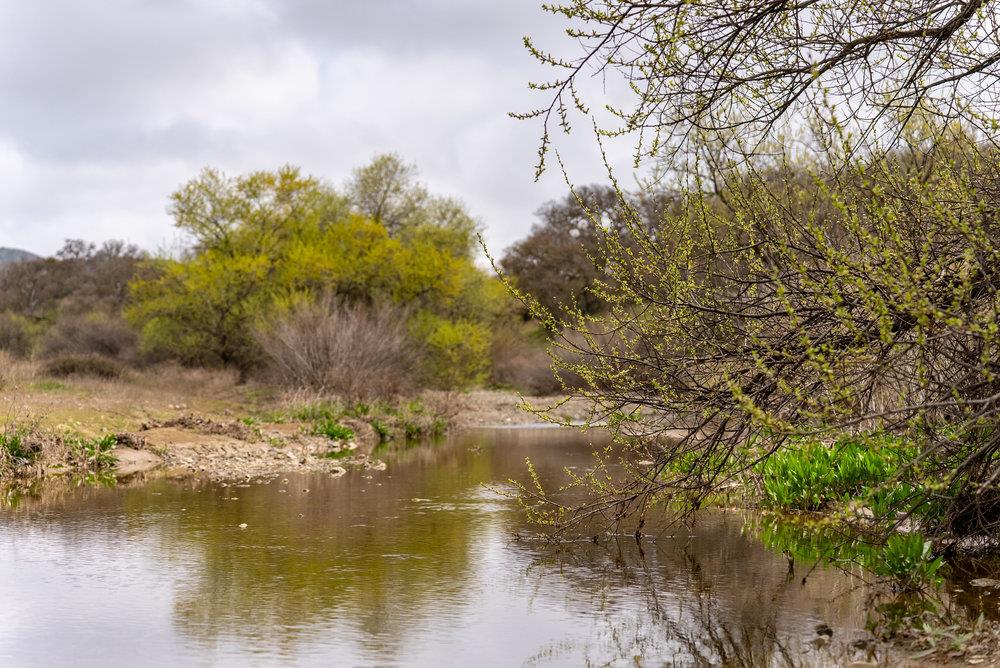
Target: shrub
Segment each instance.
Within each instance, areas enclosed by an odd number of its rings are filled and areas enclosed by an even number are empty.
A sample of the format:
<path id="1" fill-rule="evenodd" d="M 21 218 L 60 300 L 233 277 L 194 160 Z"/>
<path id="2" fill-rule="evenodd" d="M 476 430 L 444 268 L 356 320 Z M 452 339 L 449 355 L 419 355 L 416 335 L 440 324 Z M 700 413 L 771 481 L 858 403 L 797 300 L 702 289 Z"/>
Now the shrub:
<path id="1" fill-rule="evenodd" d="M 32 352 L 32 339 L 28 322 L 24 317 L 9 312 L 0 314 L 0 349 L 20 357 L 27 357 Z"/>
<path id="2" fill-rule="evenodd" d="M 137 342 L 137 335 L 120 317 L 103 314 L 93 313 L 85 315 L 69 315 L 61 317 L 56 323 L 44 336 L 41 343 L 41 352 L 44 357 L 94 355 L 121 360 L 130 360 L 134 358 Z"/>
<path id="3" fill-rule="evenodd" d="M 313 389 L 319 392 L 335 392 L 350 401 L 396 396 L 411 387 L 415 361 L 419 356 L 417 347 L 407 333 L 405 316 L 401 310 L 387 306 L 368 307 L 348 304 L 327 298 L 317 302 L 298 305 L 258 333 L 258 341 L 268 358 L 271 371 L 286 385 Z"/>
<path id="4" fill-rule="evenodd" d="M 48 375 L 56 377 L 87 376 L 110 379 L 122 377 L 124 371 L 123 367 L 113 360 L 95 355 L 67 355 L 52 359 L 44 366 L 44 372 Z"/>

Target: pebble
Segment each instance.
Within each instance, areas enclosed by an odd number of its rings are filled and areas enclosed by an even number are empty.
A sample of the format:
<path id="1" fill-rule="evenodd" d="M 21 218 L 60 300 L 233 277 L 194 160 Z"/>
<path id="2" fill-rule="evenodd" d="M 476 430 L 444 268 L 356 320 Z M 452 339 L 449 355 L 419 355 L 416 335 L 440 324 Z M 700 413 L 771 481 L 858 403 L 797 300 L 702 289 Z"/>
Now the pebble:
<path id="1" fill-rule="evenodd" d="M 969 584 L 975 587 L 988 588 L 996 588 L 1000 587 L 1000 580 L 989 578 L 980 578 L 971 580 Z"/>

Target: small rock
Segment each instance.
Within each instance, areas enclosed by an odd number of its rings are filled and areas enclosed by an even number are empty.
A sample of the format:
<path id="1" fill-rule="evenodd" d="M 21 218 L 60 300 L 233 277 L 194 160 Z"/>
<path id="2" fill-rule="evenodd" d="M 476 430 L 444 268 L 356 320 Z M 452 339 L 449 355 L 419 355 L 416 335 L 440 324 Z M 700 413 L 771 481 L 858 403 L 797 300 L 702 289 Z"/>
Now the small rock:
<path id="1" fill-rule="evenodd" d="M 248 525 L 246 523 L 242 523 L 238 525 L 240 529 L 246 529 Z"/>
<path id="2" fill-rule="evenodd" d="M 824 623 L 821 623 L 816 625 L 814 629 L 816 634 L 821 636 L 833 637 L 833 629 L 828 625 Z"/>
<path id="3" fill-rule="evenodd" d="M 986 588 L 996 588 L 1000 587 L 1000 580 L 989 578 L 979 578 L 971 580 L 969 584 L 975 587 Z"/>

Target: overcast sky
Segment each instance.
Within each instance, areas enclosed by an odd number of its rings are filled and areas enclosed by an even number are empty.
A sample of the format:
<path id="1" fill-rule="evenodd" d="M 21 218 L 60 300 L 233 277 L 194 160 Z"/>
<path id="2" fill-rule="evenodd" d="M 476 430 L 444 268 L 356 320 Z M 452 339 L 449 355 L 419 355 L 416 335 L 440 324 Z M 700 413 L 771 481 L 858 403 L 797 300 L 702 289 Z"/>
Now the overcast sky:
<path id="1" fill-rule="evenodd" d="M 178 243 L 166 210 L 168 193 L 209 165 L 233 174 L 290 163 L 336 184 L 378 152 L 395 151 L 417 164 L 432 191 L 461 197 L 486 226 L 488 244 L 498 252 L 528 231 L 539 204 L 566 191 L 561 173 L 552 170 L 539 184 L 532 179 L 540 126 L 510 119 L 506 112 L 536 106 L 542 101 L 525 86 L 540 70 L 521 44 L 525 33 L 566 52 L 561 23 L 540 10 L 538 0 L 104 0 L 100 2 L 0 0 L 0 243 L 49 255 L 68 237 L 92 239 L 122 238 L 153 250 Z M 582 130 L 560 143 L 575 183 L 592 182 L 603 174 L 592 135 Z"/>

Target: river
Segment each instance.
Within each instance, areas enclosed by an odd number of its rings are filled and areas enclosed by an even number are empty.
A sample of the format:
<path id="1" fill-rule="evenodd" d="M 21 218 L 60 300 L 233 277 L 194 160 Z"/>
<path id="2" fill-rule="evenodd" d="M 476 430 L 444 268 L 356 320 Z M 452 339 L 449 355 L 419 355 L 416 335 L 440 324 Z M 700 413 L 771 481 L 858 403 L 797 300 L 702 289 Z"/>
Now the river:
<path id="1" fill-rule="evenodd" d="M 794 563 L 766 549 L 746 531 L 747 518 L 738 512 L 704 511 L 691 526 L 674 527 L 638 544 L 630 537 L 555 546 L 537 539 L 514 502 L 496 492 L 509 477 L 525 478 L 525 458 L 531 456 L 543 480 L 558 481 L 565 466 L 585 468 L 603 436 L 559 429 L 487 429 L 462 433 L 438 444 L 396 448 L 385 454 L 388 470 L 331 478 L 320 475 L 282 477 L 265 484 L 223 486 L 205 481 L 156 479 L 141 485 L 42 489 L 33 497 L 13 498 L 0 513 L 0 596 L 5 613 L 0 629 L 0 665 L 361 665 L 478 666 L 509 665 L 820 664 L 844 660 L 852 642 L 865 638 L 865 592 L 855 575 Z M 831 636 L 815 631 L 820 623 L 830 626 Z"/>

